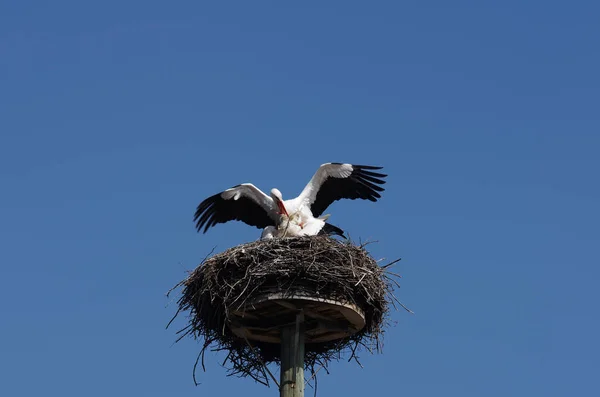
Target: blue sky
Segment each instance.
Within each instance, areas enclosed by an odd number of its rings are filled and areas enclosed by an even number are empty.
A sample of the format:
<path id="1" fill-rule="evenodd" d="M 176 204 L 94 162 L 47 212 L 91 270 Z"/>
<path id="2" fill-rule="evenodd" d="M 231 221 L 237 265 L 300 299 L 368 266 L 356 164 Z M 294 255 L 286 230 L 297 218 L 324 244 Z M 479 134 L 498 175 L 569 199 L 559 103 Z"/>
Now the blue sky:
<path id="1" fill-rule="evenodd" d="M 399 298 L 417 313 L 394 312 L 382 355 L 362 355 L 363 369 L 347 362 L 333 363 L 330 375 L 320 375 L 319 395 L 363 396 L 368 393 L 419 396 L 561 396 L 597 394 L 600 350 L 598 308 L 600 193 L 598 182 L 600 62 L 598 16 L 600 8 L 595 2 L 514 1 L 336 2 L 284 5 L 280 2 L 108 2 L 55 1 L 3 2 L 0 6 L 0 392 L 1 396 L 202 395 L 278 395 L 247 379 L 226 378 L 221 355 L 207 356 L 208 373 L 199 375 L 201 386 L 193 386 L 191 371 L 199 346 L 190 339 L 174 345 L 176 328 L 164 330 L 176 307 L 164 295 L 215 246 L 218 251 L 259 237 L 260 231 L 241 224 L 219 225 L 203 236 L 195 233 L 192 218 L 196 205 L 204 198 L 233 185 L 249 181 L 266 190 L 278 186 L 286 198 L 296 195 L 321 163 L 333 161 L 384 166 L 390 178 L 381 202 L 338 202 L 329 209 L 332 221 L 356 239 L 379 241 L 369 247 L 376 258 L 403 259 L 395 268 L 403 277 Z"/>

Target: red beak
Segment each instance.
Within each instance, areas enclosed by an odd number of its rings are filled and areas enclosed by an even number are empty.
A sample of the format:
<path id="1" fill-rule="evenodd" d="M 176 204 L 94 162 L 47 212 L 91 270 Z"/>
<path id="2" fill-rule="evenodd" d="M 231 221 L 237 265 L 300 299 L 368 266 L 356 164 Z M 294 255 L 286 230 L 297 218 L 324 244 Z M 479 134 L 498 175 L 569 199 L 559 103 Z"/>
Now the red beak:
<path id="1" fill-rule="evenodd" d="M 289 217 L 289 216 L 285 207 L 282 201 L 278 200 L 277 199 L 277 203 L 279 210 L 279 214 L 284 214 Z"/>

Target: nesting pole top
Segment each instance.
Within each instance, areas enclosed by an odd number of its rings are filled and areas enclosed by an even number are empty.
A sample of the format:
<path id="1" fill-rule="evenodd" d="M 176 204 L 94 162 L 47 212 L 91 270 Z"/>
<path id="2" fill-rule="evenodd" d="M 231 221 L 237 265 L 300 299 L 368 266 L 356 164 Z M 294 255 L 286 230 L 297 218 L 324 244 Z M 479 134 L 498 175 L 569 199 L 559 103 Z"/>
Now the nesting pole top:
<path id="1" fill-rule="evenodd" d="M 298 312 L 303 315 L 304 369 L 314 370 L 316 365 L 326 365 L 330 360 L 339 358 L 342 351 L 349 351 L 353 357 L 359 346 L 366 346 L 370 352 L 379 351 L 386 316 L 396 283 L 362 246 L 357 246 L 348 241 L 340 241 L 324 236 L 311 236 L 258 241 L 238 246 L 206 259 L 182 283 L 182 295 L 178 302 L 180 312 L 189 312 L 189 323 L 180 333 L 203 340 L 201 359 L 206 349 L 226 351 L 227 356 L 223 364 L 231 374 L 250 377 L 261 383 L 268 383 L 270 378 L 265 374 L 264 365 L 273 362 L 282 363 L 282 330 L 294 325 Z"/>
<path id="2" fill-rule="evenodd" d="M 234 334 L 250 340 L 273 343 L 280 343 L 281 339 L 279 329 L 289 324 L 293 324 L 299 311 L 304 314 L 305 343 L 318 343 L 329 342 L 346 338 L 363 329 L 365 325 L 365 316 L 363 310 L 356 305 L 301 292 L 291 293 L 272 292 L 257 298 L 248 303 L 241 309 L 230 313 L 230 327 Z"/>

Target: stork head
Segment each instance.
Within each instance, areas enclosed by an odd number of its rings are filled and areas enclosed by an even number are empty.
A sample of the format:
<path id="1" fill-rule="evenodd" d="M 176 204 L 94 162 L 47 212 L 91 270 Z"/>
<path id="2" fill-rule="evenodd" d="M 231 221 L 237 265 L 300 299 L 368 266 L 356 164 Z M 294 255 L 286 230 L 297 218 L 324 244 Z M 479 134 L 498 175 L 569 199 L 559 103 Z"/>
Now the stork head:
<path id="1" fill-rule="evenodd" d="M 274 188 L 271 191 L 271 196 L 277 205 L 279 210 L 279 214 L 282 215 L 289 216 L 283 202 L 282 194 L 281 193 L 278 189 Z"/>

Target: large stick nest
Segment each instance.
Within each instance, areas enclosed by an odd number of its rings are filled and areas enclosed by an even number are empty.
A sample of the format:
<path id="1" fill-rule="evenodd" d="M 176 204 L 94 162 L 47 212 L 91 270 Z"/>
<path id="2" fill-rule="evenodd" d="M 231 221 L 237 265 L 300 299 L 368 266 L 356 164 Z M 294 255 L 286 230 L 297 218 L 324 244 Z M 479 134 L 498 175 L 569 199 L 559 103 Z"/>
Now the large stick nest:
<path id="1" fill-rule="evenodd" d="M 184 280 L 173 288 L 182 287 L 182 294 L 178 301 L 178 309 L 170 324 L 180 312 L 188 312 L 189 318 L 187 325 L 177 333 L 181 335 L 177 341 L 188 335 L 203 342 L 194 370 L 194 379 L 199 360 L 204 370 L 204 355 L 207 349 L 227 352 L 222 366 L 228 369 L 229 375 L 248 376 L 261 383 L 269 385 L 266 364 L 280 362 L 280 344 L 246 340 L 235 335 L 228 326 L 231 313 L 240 311 L 247 303 L 269 291 L 292 294 L 298 290 L 358 306 L 364 313 L 366 326 L 356 333 L 339 340 L 329 342 L 305 344 L 305 369 L 316 375 L 315 369 L 326 368 L 330 360 L 339 360 L 346 353 L 358 362 L 357 351 L 364 347 L 370 352 L 380 352 L 383 333 L 390 305 L 401 304 L 393 294 L 394 287 L 400 287 L 395 279 L 400 276 L 389 271 L 388 267 L 396 261 L 380 267 L 365 249 L 365 245 L 357 246 L 348 241 L 342 241 L 323 236 L 314 236 L 256 241 L 234 247 L 206 259 Z"/>

